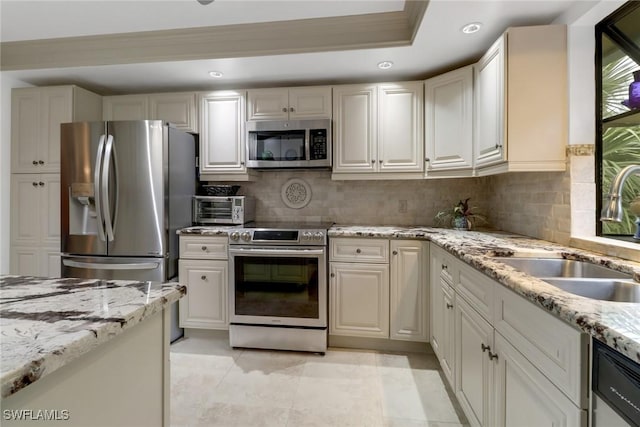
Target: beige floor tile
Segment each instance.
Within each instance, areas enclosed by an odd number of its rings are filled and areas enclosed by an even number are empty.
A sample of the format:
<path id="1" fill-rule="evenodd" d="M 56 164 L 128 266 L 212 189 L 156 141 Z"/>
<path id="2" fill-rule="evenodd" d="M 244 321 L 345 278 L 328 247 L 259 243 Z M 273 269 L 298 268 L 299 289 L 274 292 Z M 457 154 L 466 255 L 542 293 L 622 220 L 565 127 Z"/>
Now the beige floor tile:
<path id="1" fill-rule="evenodd" d="M 300 377 L 272 373 L 268 374 L 258 371 L 253 371 L 247 373 L 229 372 L 214 390 L 209 391 L 208 403 L 224 403 L 237 404 L 255 407 L 263 407 L 288 409 L 292 407 Z"/>
<path id="2" fill-rule="evenodd" d="M 220 403 L 213 403 L 204 410 L 200 420 L 208 427 L 286 427 L 289 416 L 289 409 L 260 407 L 252 407 L 244 405 Z"/>
<path id="3" fill-rule="evenodd" d="M 287 427 L 383 427 L 384 425 L 380 416 L 376 413 L 365 412 L 357 413 L 347 413 L 334 411 L 320 410 L 310 410 L 292 409 L 290 412 Z"/>
<path id="4" fill-rule="evenodd" d="M 319 378 L 303 376 L 300 381 L 292 409 L 307 410 L 320 410 L 329 413 L 377 414 L 381 417 L 381 395 L 379 383 L 377 378 Z"/>

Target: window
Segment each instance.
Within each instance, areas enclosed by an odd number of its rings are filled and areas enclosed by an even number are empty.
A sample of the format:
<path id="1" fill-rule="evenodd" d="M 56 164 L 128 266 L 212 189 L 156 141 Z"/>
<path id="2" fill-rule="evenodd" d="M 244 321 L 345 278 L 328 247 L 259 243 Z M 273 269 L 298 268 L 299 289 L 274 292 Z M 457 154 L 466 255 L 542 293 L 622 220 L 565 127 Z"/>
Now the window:
<path id="1" fill-rule="evenodd" d="M 623 222 L 599 222 L 600 212 L 604 199 L 609 192 L 611 182 L 621 169 L 630 165 L 640 165 L 640 107 L 636 105 L 627 106 L 628 102 L 630 84 L 634 82 L 634 71 L 640 76 L 640 2 L 631 0 L 596 26 L 596 54 L 597 140 L 596 144 L 597 210 L 597 235 L 622 240 L 634 241 L 633 236 L 636 231 L 636 213 L 640 216 L 640 212 L 630 206 L 635 198 L 640 207 L 640 176 L 633 176 L 628 179 L 622 190 L 623 210 Z"/>

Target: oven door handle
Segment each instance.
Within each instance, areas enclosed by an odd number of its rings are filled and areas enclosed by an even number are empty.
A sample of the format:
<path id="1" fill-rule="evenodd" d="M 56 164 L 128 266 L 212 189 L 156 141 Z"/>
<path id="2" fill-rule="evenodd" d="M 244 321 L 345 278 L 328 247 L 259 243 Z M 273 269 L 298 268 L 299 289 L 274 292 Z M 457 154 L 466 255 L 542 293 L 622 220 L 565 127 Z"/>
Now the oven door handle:
<path id="1" fill-rule="evenodd" d="M 261 249 L 253 248 L 237 248 L 229 249 L 229 254 L 248 255 L 293 255 L 297 256 L 314 255 L 321 255 L 325 254 L 325 249 L 281 249 L 276 247 L 272 249 L 260 248 Z"/>

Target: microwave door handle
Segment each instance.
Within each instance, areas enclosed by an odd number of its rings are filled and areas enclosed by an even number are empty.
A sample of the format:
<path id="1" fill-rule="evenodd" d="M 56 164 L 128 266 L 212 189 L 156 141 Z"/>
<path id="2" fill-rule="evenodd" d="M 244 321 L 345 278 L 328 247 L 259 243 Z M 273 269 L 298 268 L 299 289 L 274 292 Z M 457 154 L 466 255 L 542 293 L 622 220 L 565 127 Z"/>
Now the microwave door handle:
<path id="1" fill-rule="evenodd" d="M 98 146 L 95 164 L 94 179 L 94 196 L 97 221 L 98 236 L 101 241 L 106 241 L 104 225 L 104 221 L 102 207 L 101 177 L 101 170 L 103 166 L 103 160 L 105 140 L 105 136 L 104 134 L 100 136 Z"/>
<path id="2" fill-rule="evenodd" d="M 273 256 L 290 255 L 298 256 L 321 255 L 325 254 L 325 249 L 281 249 L 277 248 L 271 249 L 243 248 L 233 248 L 228 250 L 230 254 L 245 255 L 269 255 Z"/>
<path id="3" fill-rule="evenodd" d="M 305 155 L 305 160 L 307 161 L 311 160 L 310 154 L 311 152 L 311 146 L 310 148 L 311 142 L 311 132 L 309 128 L 305 128 L 305 141 L 304 145 Z"/>

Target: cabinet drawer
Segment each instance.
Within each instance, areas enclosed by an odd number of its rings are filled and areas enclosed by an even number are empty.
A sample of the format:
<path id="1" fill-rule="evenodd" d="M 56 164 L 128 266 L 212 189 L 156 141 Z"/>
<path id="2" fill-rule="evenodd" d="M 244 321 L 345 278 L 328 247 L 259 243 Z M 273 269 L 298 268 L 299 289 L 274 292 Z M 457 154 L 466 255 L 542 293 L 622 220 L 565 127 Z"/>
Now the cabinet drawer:
<path id="1" fill-rule="evenodd" d="M 480 272 L 464 264 L 460 263 L 458 272 L 459 276 L 459 280 L 455 285 L 456 291 L 475 309 L 488 321 L 492 321 L 492 317 L 494 300 L 494 289 L 497 285 L 494 281 Z"/>
<path id="2" fill-rule="evenodd" d="M 228 259 L 228 241 L 227 237 L 214 237 L 208 236 L 204 237 L 196 236 L 180 236 L 180 259 L 219 259 L 224 260 Z"/>
<path id="3" fill-rule="evenodd" d="M 330 240 L 330 261 L 360 262 L 379 263 L 389 263 L 389 241 L 386 239 L 370 239 L 348 238 L 334 238 Z"/>
<path id="4" fill-rule="evenodd" d="M 435 250 L 440 261 L 437 266 L 441 280 L 443 280 L 450 285 L 454 286 L 458 283 L 459 279 L 459 270 L 458 266 L 462 263 L 453 256 L 442 249 L 432 244 L 432 250 Z"/>
<path id="5" fill-rule="evenodd" d="M 571 327 L 510 290 L 501 286 L 495 286 L 494 327 L 501 334 L 540 371 L 549 379 L 580 408 L 587 408 L 587 352 L 588 336 Z"/>

